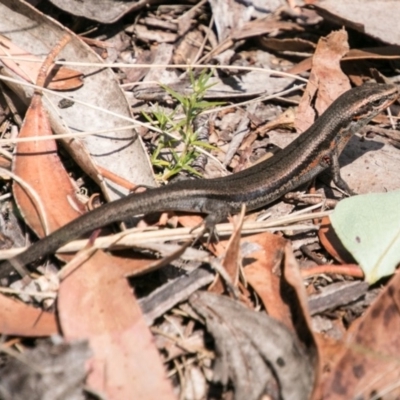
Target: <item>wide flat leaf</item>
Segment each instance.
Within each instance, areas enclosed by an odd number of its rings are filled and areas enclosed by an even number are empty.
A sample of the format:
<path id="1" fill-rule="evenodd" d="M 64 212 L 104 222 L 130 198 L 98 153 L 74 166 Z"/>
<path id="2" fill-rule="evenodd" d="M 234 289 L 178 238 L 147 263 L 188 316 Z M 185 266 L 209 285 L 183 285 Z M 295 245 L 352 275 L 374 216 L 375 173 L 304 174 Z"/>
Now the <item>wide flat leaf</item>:
<path id="1" fill-rule="evenodd" d="M 116 257 L 112 257 L 98 250 L 83 264 L 64 278 L 60 286 L 58 301 L 58 313 L 60 325 L 65 338 L 69 342 L 87 340 L 93 353 L 92 357 L 87 363 L 87 385 L 109 400 L 131 399 L 140 400 L 173 400 L 177 398 L 173 392 L 172 386 L 166 375 L 162 362 L 149 328 L 146 323 L 138 303 L 125 277 L 128 267 L 138 263 L 132 260 L 126 261 Z"/>
<path id="2" fill-rule="evenodd" d="M 26 222 L 39 237 L 43 237 L 81 215 L 86 211 L 76 194 L 76 189 L 58 156 L 56 140 L 33 141 L 17 143 L 13 157 L 13 172 L 31 186 L 35 191 L 41 200 L 44 215 L 41 215 L 36 202 L 32 198 L 30 194 L 16 182 L 13 185 L 14 198 L 22 215 Z M 19 138 L 28 138 L 51 135 L 51 126 L 40 95 L 35 94 L 29 107 L 20 130 Z M 46 231 L 43 224 L 46 220 Z"/>
<path id="3" fill-rule="evenodd" d="M 398 333 L 400 329 L 400 315 L 398 305 L 400 298 L 400 275 L 396 274 L 381 292 L 368 309 L 351 328 L 343 340 L 344 346 L 338 347 L 335 352 L 335 361 L 322 383 L 323 390 L 319 397 L 326 400 L 359 399 L 399 399 L 400 391 L 399 385 L 400 371 L 398 362 L 400 355 L 400 337 Z"/>
<path id="4" fill-rule="evenodd" d="M 367 281 L 373 283 L 385 276 L 392 274 L 400 261 L 400 189 L 387 193 L 361 195 L 346 199 L 340 202 L 331 217 L 332 225 L 343 244 L 358 262 L 363 270 Z"/>
<path id="5" fill-rule="evenodd" d="M 74 99 L 73 105 L 65 108 L 59 108 L 60 93 L 43 95 L 43 104 L 49 116 L 53 132 L 59 134 L 93 131 L 108 131 L 101 134 L 87 136 L 76 140 L 65 140 L 64 143 L 75 160 L 94 181 L 98 180 L 97 165 L 129 181 L 139 185 L 154 186 L 153 174 L 146 152 L 135 129 L 118 130 L 130 123 L 131 114 L 130 107 L 114 73 L 110 68 L 106 68 L 102 65 L 104 61 L 76 35 L 25 2 L 13 0 L 0 0 L 0 34 L 7 36 L 14 45 L 20 47 L 24 52 L 40 58 L 49 53 L 62 37 L 67 33 L 71 36 L 71 40 L 58 57 L 70 62 L 82 62 L 91 64 L 91 66 L 80 65 L 74 68 L 84 75 L 84 84 L 77 90 L 64 90 L 63 95 Z M 130 190 L 106 178 L 107 194 L 106 198 L 113 200 L 128 194 Z M 32 88 L 8 82 L 13 91 L 28 105 L 33 93 Z M 1 70 L 2 75 L 23 81 L 22 77 L 5 65 Z M 28 69 L 25 61 L 24 68 Z"/>

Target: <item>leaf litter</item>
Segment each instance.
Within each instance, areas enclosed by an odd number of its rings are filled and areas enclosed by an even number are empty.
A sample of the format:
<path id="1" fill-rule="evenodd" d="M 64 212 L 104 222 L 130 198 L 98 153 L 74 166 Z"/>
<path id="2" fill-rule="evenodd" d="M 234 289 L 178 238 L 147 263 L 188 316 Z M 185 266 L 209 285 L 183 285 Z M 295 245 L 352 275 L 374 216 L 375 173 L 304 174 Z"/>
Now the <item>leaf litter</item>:
<path id="1" fill-rule="evenodd" d="M 49 297 L 58 296 L 55 307 L 31 295 L 32 287 L 22 287 L 19 298 L 29 299 L 27 304 L 2 294 L 2 334 L 16 336 L 8 345 L 23 352 L 23 359 L 12 352 L 2 369 L 2 390 L 16 398 L 26 395 L 26 387 L 15 386 L 14 378 L 40 382 L 30 393 L 32 398 L 74 398 L 82 395 L 83 379 L 92 395 L 98 393 L 109 398 L 178 398 L 178 390 L 187 399 L 222 398 L 231 392 L 235 399 L 258 399 L 264 393 L 273 398 L 393 398 L 398 390 L 396 308 L 397 274 L 380 289 L 340 276 L 339 265 L 330 265 L 329 253 L 336 253 L 336 243 L 328 236 L 319 244 L 315 231 L 318 219 L 300 232 L 288 226 L 274 234 L 264 233 L 241 238 L 241 224 L 236 225 L 231 240 L 206 246 L 212 254 L 175 249 L 166 256 L 166 247 L 141 245 L 139 257 L 124 250 L 109 254 L 96 249 L 95 234 L 86 246 L 58 275 L 59 287 Z M 69 10 L 99 21 L 115 21 L 131 9 L 138 18 L 136 26 L 122 19 L 117 33 L 110 34 L 109 43 L 118 43 L 118 49 L 102 46 L 102 56 L 129 62 L 113 70 L 126 87 L 126 98 L 139 119 L 139 110 L 152 110 L 151 101 L 173 109 L 173 101 L 152 81 L 156 80 L 183 96 L 191 93 L 190 81 L 182 69 L 137 65 L 137 74 L 127 74 L 138 60 L 162 60 L 162 64 L 228 62 L 230 69 L 216 68 L 205 100 L 223 99 L 242 103 L 241 115 L 227 131 L 221 128 L 222 111 L 206 121 L 214 145 L 221 149 L 206 166 L 206 177 L 218 176 L 232 137 L 245 122 L 248 127 L 228 158 L 227 169 L 239 170 L 268 153 L 272 144 L 283 147 L 298 135 L 289 130 L 300 132 L 308 127 L 340 93 L 373 77 L 384 78 L 372 69 L 396 80 L 395 68 L 384 61 L 399 59 L 395 49 L 385 45 L 389 26 L 370 16 L 368 23 L 352 10 L 346 16 L 344 26 L 366 26 L 358 36 L 352 30 L 333 30 L 325 21 L 336 20 L 320 9 L 332 7 L 331 1 L 319 2 L 313 10 L 277 2 L 234 2 L 229 0 L 191 5 L 151 5 L 139 14 L 135 14 L 144 2 L 119 5 L 110 13 L 90 14 L 90 2 L 82 9 Z M 74 150 L 75 160 L 100 187 L 88 182 L 51 140 L 17 143 L 12 169 L 37 192 L 45 216 L 38 214 L 36 204 L 15 184 L 15 199 L 25 222 L 40 236 L 61 226 L 85 210 L 75 192 L 78 185 L 87 185 L 94 194 L 102 187 L 105 200 L 126 194 L 127 181 L 137 185 L 153 182 L 148 162 L 137 148 L 102 164 L 112 150 L 105 145 Z M 107 126 L 110 108 L 126 119 L 112 118 L 118 128 L 131 117 L 110 69 L 99 67 L 100 59 L 72 33 L 72 41 L 62 54 L 71 70 L 83 73 L 83 86 L 67 89 L 71 102 L 60 112 L 68 128 L 79 132 Z M 366 132 L 366 138 L 354 137 L 341 158 L 342 175 L 358 193 L 389 191 L 400 188 L 398 174 L 399 152 L 384 136 L 387 129 L 376 127 Z M 0 33 L 8 37 L 7 47 L 17 46 L 25 55 L 42 60 L 62 37 L 65 14 L 56 14 L 57 24 L 44 13 L 19 1 L 0 0 L 4 20 L 0 24 Z M 59 97 L 45 97 L 44 112 L 36 97 L 24 94 L 24 101 L 31 104 L 28 112 L 19 104 L 19 112 L 26 117 L 20 135 L 33 136 L 67 132 L 48 102 L 59 104 Z M 54 345 L 37 338 L 57 333 L 65 349 L 77 342 L 87 344 L 78 349 L 80 374 L 74 376 L 72 364 L 61 361 L 65 376 L 45 376 L 34 351 L 51 364 Z M 160 225 L 196 225 L 199 217 L 166 215 Z M 303 207 L 298 199 L 289 204 L 279 203 L 269 208 L 272 218 Z M 309 81 L 302 93 L 295 77 L 261 73 L 260 69 L 302 73 Z M 37 19 L 58 37 L 52 41 L 39 29 L 34 36 L 23 27 Z M 143 125 L 136 130 L 151 148 L 159 141 L 159 133 Z M 263 121 L 270 115 L 267 136 L 262 144 L 254 132 L 254 121 Z M 46 388 L 45 379 L 65 382 L 65 394 L 59 395 Z M 365 13 L 377 7 L 390 14 L 388 3 L 373 1 L 357 6 Z M 122 171 L 133 158 L 144 170 L 133 176 Z M 81 99 L 104 110 L 92 115 L 80 107 Z M 54 260 L 34 273 L 57 274 Z M 303 281 L 301 270 L 319 271 L 319 275 Z M 295 119 L 284 117 L 288 105 L 297 106 Z M 329 186 L 324 186 L 327 197 L 338 199 L 342 196 Z M 14 80 L 17 67 L 4 58 L 4 70 L 10 70 Z M 383 114 L 375 122 L 386 128 L 393 123 Z M 272 104 L 259 99 L 284 91 Z M 69 65 L 69 61 L 90 61 L 97 66 Z M 99 37 L 95 32 L 87 42 L 100 45 Z M 31 157 L 33 164 L 26 162 L 28 152 L 42 153 Z M 108 169 L 106 187 L 100 173 Z M 72 390 L 67 378 L 80 382 Z M 6 138 L 10 124 L 1 125 Z M 342 264 L 344 276 L 352 264 Z M 153 251 L 165 257 L 155 261 Z M 21 28 L 17 35 L 8 24 Z M 399 110 L 396 104 L 391 111 L 395 117 Z M 113 136 L 119 150 L 123 150 L 117 137 Z M 21 95 L 20 85 L 10 86 Z M 28 365 L 27 371 L 19 366 L 18 361 Z M 389 43 L 398 44 L 393 34 Z M 146 217 L 146 226 L 155 221 Z M 23 337 L 36 338 L 33 344 Z"/>

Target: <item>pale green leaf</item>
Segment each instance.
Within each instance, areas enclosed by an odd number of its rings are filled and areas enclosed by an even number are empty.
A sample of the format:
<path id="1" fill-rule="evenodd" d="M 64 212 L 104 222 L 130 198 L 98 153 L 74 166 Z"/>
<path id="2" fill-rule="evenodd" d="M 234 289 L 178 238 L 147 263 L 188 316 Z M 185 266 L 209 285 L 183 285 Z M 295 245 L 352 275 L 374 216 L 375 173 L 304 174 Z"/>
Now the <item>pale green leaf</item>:
<path id="1" fill-rule="evenodd" d="M 385 193 L 361 195 L 346 199 L 340 202 L 331 216 L 331 221 L 335 231 L 343 244 L 360 265 L 364 272 L 367 281 L 372 284 L 381 278 L 392 274 L 400 261 L 400 190 Z"/>

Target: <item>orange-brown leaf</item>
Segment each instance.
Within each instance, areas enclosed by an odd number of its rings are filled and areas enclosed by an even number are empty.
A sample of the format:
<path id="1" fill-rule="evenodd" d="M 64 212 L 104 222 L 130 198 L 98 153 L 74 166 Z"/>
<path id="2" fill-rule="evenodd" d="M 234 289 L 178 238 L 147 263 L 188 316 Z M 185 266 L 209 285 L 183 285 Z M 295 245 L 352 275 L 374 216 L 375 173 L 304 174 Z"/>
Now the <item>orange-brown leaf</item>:
<path id="1" fill-rule="evenodd" d="M 350 88 L 349 80 L 341 70 L 340 65 L 341 60 L 348 50 L 347 35 L 346 31 L 342 30 L 330 33 L 326 38 L 321 38 L 318 43 L 315 53 L 312 60 L 312 68 L 310 78 L 298 108 L 295 123 L 296 130 L 303 132 L 314 122 L 316 113 L 311 105 L 315 98 L 315 109 L 320 116 L 338 96 Z"/>
<path id="2" fill-rule="evenodd" d="M 58 301 L 58 312 L 61 326 L 67 340 L 88 339 L 94 355 L 88 367 L 88 386 L 105 393 L 109 399 L 127 399 L 131 398 L 151 400 L 166 399 L 175 399 L 170 383 L 166 377 L 164 368 L 150 332 L 144 320 L 139 306 L 125 278 L 126 266 L 120 267 L 118 259 L 109 256 L 99 250 L 82 266 L 67 276 L 61 283 Z"/>
<path id="3" fill-rule="evenodd" d="M 48 336 L 59 333 L 57 322 L 54 314 L 35 308 L 24 303 L 5 296 L 0 293 L 0 333 L 7 335 L 26 336 L 33 337 Z"/>
<path id="4" fill-rule="evenodd" d="M 54 140 L 37 141 L 33 140 L 28 142 L 19 142 L 14 153 L 13 172 L 31 186 L 39 196 L 46 212 L 46 218 L 49 232 L 55 230 L 81 215 L 84 208 L 75 195 L 75 189 L 68 175 L 58 157 L 56 144 Z M 48 135 L 52 133 L 48 117 L 42 105 L 41 97 L 35 94 L 26 115 L 18 138 Z M 39 215 L 37 205 L 18 183 L 14 183 L 13 187 L 14 197 L 23 216 L 30 227 L 35 231 L 38 236 L 43 237 L 45 233 Z"/>
<path id="5" fill-rule="evenodd" d="M 354 330 L 349 331 L 346 345 L 341 354 L 338 361 L 324 385 L 323 398 L 327 400 L 361 398 L 375 398 L 396 399 L 400 394 L 400 388 L 398 384 L 400 377 L 399 359 L 400 355 L 400 314 L 399 310 L 400 298 L 400 274 L 397 273 L 361 319 Z"/>
<path id="6" fill-rule="evenodd" d="M 252 262 L 247 265 L 244 270 L 246 279 L 256 292 L 260 298 L 270 316 L 279 320 L 289 327 L 291 326 L 291 316 L 287 306 L 281 296 L 280 290 L 284 249 L 286 241 L 282 238 L 267 232 L 246 238 L 246 240 L 256 243 L 260 246 L 260 250 L 253 252 L 250 256 Z"/>
<path id="7" fill-rule="evenodd" d="M 219 242 L 216 246 L 219 247 L 218 251 L 221 255 L 225 253 L 223 258 L 222 265 L 234 286 L 238 286 L 239 272 L 239 268 L 241 264 L 241 255 L 240 251 L 241 233 L 242 226 L 243 224 L 244 214 L 243 211 L 239 217 L 238 215 L 237 221 L 234 225 L 234 229 L 231 236 L 228 241 Z M 211 292 L 220 294 L 224 292 L 224 288 L 223 281 L 219 275 L 217 275 L 216 279 L 209 289 Z"/>

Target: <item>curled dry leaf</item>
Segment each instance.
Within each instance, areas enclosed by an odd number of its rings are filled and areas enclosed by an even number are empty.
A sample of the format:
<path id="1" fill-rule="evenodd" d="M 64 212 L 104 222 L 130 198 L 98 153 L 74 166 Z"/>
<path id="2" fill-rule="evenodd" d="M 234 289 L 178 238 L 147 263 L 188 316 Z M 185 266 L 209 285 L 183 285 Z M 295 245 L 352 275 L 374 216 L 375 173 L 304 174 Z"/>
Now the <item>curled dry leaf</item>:
<path id="1" fill-rule="evenodd" d="M 231 281 L 228 283 L 234 287 L 238 286 L 240 267 L 242 260 L 240 251 L 241 231 L 244 219 L 244 208 L 239 216 L 237 217 L 234 226 L 234 230 L 228 242 L 220 242 L 216 244 L 218 254 L 224 253 L 224 257 L 222 262 L 222 266 L 227 274 L 227 278 Z M 221 279 L 221 275 L 217 275 L 216 279 L 210 289 L 214 293 L 223 293 L 224 289 L 224 279 Z"/>
<path id="2" fill-rule="evenodd" d="M 294 335 L 282 324 L 267 315 L 250 310 L 238 302 L 225 297 L 205 292 L 196 292 L 189 300 L 190 304 L 198 314 L 204 318 L 208 329 L 213 336 L 218 356 L 214 369 L 215 379 L 226 385 L 230 379 L 234 387 L 235 400 L 258 400 L 263 393 L 268 393 L 274 398 L 282 398 L 286 400 L 305 399 L 309 398 L 313 385 L 314 376 L 312 363 L 307 353 Z"/>
<path id="3" fill-rule="evenodd" d="M 244 271 L 245 279 L 253 288 L 261 300 L 269 315 L 285 325 L 292 332 L 296 335 L 307 349 L 315 369 L 318 369 L 319 356 L 312 330 L 308 306 L 308 299 L 304 287 L 298 264 L 295 259 L 289 244 L 279 236 L 267 232 L 246 237 L 241 240 L 241 245 L 247 244 L 252 245 L 241 262 L 245 265 Z M 226 252 L 222 241 L 215 246 L 215 252 L 219 257 Z"/>
<path id="4" fill-rule="evenodd" d="M 247 237 L 245 240 L 259 245 L 257 250 L 248 255 L 251 262 L 246 265 L 244 272 L 246 280 L 254 289 L 260 298 L 268 314 L 272 317 L 282 322 L 289 328 L 292 324 L 291 314 L 287 304 L 283 301 L 280 288 L 281 284 L 282 273 L 281 268 L 286 240 L 276 235 L 267 232 L 262 234 Z"/>
<path id="5" fill-rule="evenodd" d="M 295 123 L 296 130 L 302 132 L 312 125 L 315 119 L 316 114 L 321 115 L 336 98 L 350 88 L 349 80 L 341 70 L 340 65 L 340 61 L 349 49 L 347 41 L 348 36 L 345 30 L 330 33 L 326 38 L 321 38 L 318 43 L 312 62 L 311 75 L 298 108 Z M 315 101 L 315 111 L 311 105 Z"/>
<path id="6" fill-rule="evenodd" d="M 338 237 L 333 228 L 331 224 L 330 218 L 327 216 L 322 219 L 318 233 L 319 238 L 321 243 L 331 256 L 336 260 L 341 263 L 349 262 L 353 261 L 353 258 L 349 252 L 345 248 Z"/>

